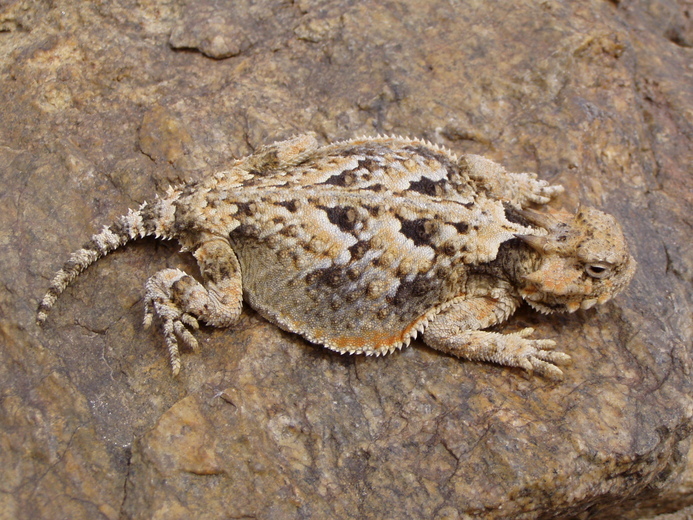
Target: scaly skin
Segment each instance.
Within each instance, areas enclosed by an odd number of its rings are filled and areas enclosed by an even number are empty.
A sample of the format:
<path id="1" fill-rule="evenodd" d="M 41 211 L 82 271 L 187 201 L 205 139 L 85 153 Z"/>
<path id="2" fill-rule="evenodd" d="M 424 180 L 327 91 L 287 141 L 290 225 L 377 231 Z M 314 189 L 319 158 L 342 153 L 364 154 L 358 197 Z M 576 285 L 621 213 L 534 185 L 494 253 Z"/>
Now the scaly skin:
<path id="1" fill-rule="evenodd" d="M 180 371 L 179 341 L 194 349 L 198 346 L 192 332 L 201 320 L 212 326 L 229 327 L 239 318 L 243 300 L 276 325 L 336 351 L 380 356 L 406 345 L 420 332 L 429 346 L 460 357 L 520 367 L 558 380 L 568 355 L 552 351 L 554 341 L 529 338 L 530 330 L 504 335 L 481 330 L 506 320 L 524 299 L 541 312 L 572 311 L 606 301 L 626 286 L 636 268 L 619 227 L 611 216 L 586 207 L 575 216 L 528 211 L 528 205 L 543 205 L 563 190 L 527 173 L 509 173 L 496 163 L 475 155 L 456 157 L 452 152 L 419 140 L 396 137 L 363 138 L 321 146 L 308 134 L 270 145 L 201 181 L 181 186 L 123 216 L 74 253 L 57 274 L 39 306 L 37 320 L 42 323 L 62 291 L 90 264 L 131 240 L 149 235 L 179 241 L 183 250 L 192 252 L 200 265 L 201 283 L 179 269 L 163 269 L 148 280 L 145 293 L 145 326 L 160 320 L 174 375 Z"/>

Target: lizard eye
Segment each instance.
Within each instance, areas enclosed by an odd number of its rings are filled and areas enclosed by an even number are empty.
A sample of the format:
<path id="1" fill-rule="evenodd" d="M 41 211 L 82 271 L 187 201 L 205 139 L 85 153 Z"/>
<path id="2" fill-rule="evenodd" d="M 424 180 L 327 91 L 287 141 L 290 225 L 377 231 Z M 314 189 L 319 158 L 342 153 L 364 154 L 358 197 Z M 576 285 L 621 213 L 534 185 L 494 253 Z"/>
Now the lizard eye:
<path id="1" fill-rule="evenodd" d="M 597 279 L 601 279 L 606 277 L 611 274 L 611 265 L 603 262 L 594 263 L 585 265 L 585 271 L 589 276 Z"/>

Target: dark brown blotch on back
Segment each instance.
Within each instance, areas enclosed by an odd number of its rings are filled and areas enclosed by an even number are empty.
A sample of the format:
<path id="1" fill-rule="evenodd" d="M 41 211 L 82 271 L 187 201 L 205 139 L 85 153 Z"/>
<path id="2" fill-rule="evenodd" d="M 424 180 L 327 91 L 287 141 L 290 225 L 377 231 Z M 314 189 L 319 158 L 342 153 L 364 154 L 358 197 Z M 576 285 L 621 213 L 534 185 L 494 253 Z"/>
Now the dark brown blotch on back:
<path id="1" fill-rule="evenodd" d="M 441 251 L 443 255 L 449 256 L 453 256 L 456 254 L 457 250 L 456 246 L 452 242 L 448 241 L 441 247 Z"/>
<path id="2" fill-rule="evenodd" d="M 338 206 L 332 207 L 319 206 L 319 208 L 326 213 L 329 221 L 343 231 L 348 232 L 353 231 L 358 221 L 358 213 L 354 208 Z"/>
<path id="3" fill-rule="evenodd" d="M 437 229 L 437 226 L 435 222 L 429 219 L 423 219 L 408 220 L 401 217 L 397 216 L 401 223 L 401 233 L 413 241 L 416 246 L 426 246 L 432 244 L 433 235 Z"/>
<path id="4" fill-rule="evenodd" d="M 247 216 L 249 217 L 254 215 L 257 210 L 257 205 L 251 202 L 237 202 L 236 205 L 238 208 L 238 214 Z"/>
<path id="5" fill-rule="evenodd" d="M 367 251 L 371 249 L 370 241 L 358 241 L 353 245 L 348 248 L 349 253 L 350 251 L 352 261 L 357 261 L 364 257 Z"/>
<path id="6" fill-rule="evenodd" d="M 370 216 L 375 217 L 379 217 L 385 213 L 385 209 L 381 206 L 375 206 L 364 204 L 360 207 L 367 210 Z"/>
<path id="7" fill-rule="evenodd" d="M 370 172 L 374 172 L 381 168 L 380 164 L 376 161 L 369 157 L 367 157 L 358 161 L 358 168 L 366 170 Z"/>
<path id="8" fill-rule="evenodd" d="M 258 238 L 260 234 L 260 230 L 259 226 L 252 224 L 241 224 L 233 230 L 230 234 L 231 239 L 238 236 L 248 238 Z"/>
<path id="9" fill-rule="evenodd" d="M 300 233 L 300 227 L 294 224 L 289 224 L 279 229 L 278 233 L 283 236 L 290 237 L 297 237 Z"/>
<path id="10" fill-rule="evenodd" d="M 323 184 L 334 185 L 334 186 L 345 187 L 351 186 L 356 181 L 355 170 L 345 170 L 337 174 L 333 175 L 324 181 Z"/>
<path id="11" fill-rule="evenodd" d="M 275 203 L 278 205 L 287 209 L 289 212 L 294 213 L 298 210 L 299 206 L 298 202 L 295 200 L 288 200 L 286 201 L 282 201 Z"/>
<path id="12" fill-rule="evenodd" d="M 362 189 L 375 192 L 375 193 L 379 193 L 385 191 L 386 191 L 386 187 L 383 184 L 379 183 L 374 183 L 363 187 Z"/>
<path id="13" fill-rule="evenodd" d="M 410 182 L 408 190 L 431 196 L 442 196 L 445 192 L 448 184 L 447 180 L 443 179 L 436 181 L 434 181 L 426 177 L 421 178 L 421 180 Z"/>
<path id="14" fill-rule="evenodd" d="M 451 223 L 452 226 L 461 234 L 465 234 L 468 232 L 469 226 L 467 223 L 463 222 L 458 222 L 456 223 Z"/>

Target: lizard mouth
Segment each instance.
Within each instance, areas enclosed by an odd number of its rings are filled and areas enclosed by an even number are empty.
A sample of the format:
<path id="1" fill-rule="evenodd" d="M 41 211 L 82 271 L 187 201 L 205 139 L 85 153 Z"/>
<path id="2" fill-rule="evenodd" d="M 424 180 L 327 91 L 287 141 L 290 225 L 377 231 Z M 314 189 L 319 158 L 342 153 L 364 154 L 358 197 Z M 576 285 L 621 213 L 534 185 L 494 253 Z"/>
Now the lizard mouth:
<path id="1" fill-rule="evenodd" d="M 603 303 L 611 299 L 607 296 L 590 298 L 585 295 L 574 294 L 572 298 L 569 296 L 559 296 L 535 290 L 525 290 L 520 291 L 523 298 L 534 310 L 544 314 L 557 313 L 572 313 L 580 309 L 584 310 L 588 310 L 598 303 Z"/>
<path id="2" fill-rule="evenodd" d="M 567 304 L 560 302 L 548 302 L 544 300 L 540 301 L 536 301 L 531 299 L 532 298 L 524 297 L 525 301 L 535 310 L 543 314 L 560 313 L 565 313 L 572 312 L 569 308 Z"/>

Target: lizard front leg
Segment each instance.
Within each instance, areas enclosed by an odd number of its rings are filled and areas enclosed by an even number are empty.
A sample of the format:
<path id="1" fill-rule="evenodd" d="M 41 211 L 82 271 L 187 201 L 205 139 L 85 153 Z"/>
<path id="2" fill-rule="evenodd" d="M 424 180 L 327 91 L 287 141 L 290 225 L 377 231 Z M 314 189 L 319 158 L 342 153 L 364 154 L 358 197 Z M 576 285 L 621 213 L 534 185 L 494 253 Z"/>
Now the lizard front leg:
<path id="1" fill-rule="evenodd" d="M 515 310 L 519 304 L 518 300 L 507 294 L 492 296 L 477 296 L 466 299 L 461 297 L 432 318 L 424 332 L 423 341 L 432 348 L 459 357 L 477 361 L 493 362 L 504 366 L 519 367 L 531 372 L 535 372 L 554 380 L 561 380 L 564 373 L 555 365 L 563 365 L 571 360 L 567 354 L 550 350 L 555 346 L 554 340 L 530 339 L 529 335 L 533 332 L 533 328 L 526 328 L 516 333 L 504 334 L 480 330 L 501 322 L 508 318 Z"/>
<path id="2" fill-rule="evenodd" d="M 232 325 L 240 316 L 242 305 L 242 280 L 239 262 L 228 241 L 219 237 L 206 237 L 194 251 L 203 279 L 204 285 L 179 269 L 165 269 L 152 276 L 146 283 L 144 326 L 149 327 L 155 314 L 161 321 L 163 333 L 169 354 L 172 371 L 174 376 L 179 373 L 181 366 L 178 343 L 179 339 L 193 350 L 197 349 L 198 343 L 189 329 L 198 329 L 198 319 L 218 328 Z"/>

